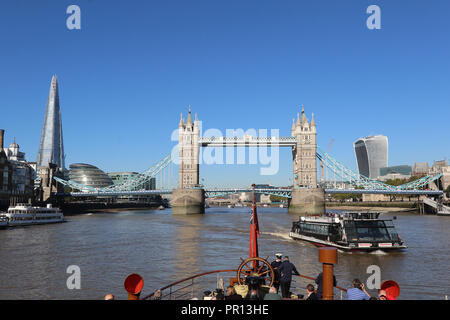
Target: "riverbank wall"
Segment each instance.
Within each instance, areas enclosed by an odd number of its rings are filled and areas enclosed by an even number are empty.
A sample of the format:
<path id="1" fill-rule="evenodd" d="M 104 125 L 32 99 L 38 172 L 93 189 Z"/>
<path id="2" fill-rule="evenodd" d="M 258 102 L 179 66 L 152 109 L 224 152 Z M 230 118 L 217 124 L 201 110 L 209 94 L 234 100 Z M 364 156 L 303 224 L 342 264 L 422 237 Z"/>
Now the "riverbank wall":
<path id="1" fill-rule="evenodd" d="M 155 209 L 159 208 L 163 204 L 154 202 L 146 203 L 138 203 L 140 202 L 132 203 L 115 203 L 99 202 L 94 203 L 65 203 L 58 206 L 63 212 L 65 216 L 80 214 L 100 212 L 111 212 L 131 210 L 138 210 Z"/>
<path id="2" fill-rule="evenodd" d="M 326 202 L 326 209 L 347 210 L 370 210 L 389 211 L 418 212 L 419 208 L 418 207 L 417 202 L 388 201 L 385 202 L 379 201 L 375 202 Z"/>

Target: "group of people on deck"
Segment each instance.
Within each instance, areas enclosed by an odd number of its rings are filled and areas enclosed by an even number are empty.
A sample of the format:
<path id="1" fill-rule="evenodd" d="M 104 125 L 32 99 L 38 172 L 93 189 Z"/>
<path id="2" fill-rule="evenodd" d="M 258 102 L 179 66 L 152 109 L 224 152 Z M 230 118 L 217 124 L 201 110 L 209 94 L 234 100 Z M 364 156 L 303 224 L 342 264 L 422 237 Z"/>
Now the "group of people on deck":
<path id="1" fill-rule="evenodd" d="M 273 284 L 276 289 L 277 293 L 280 287 L 281 287 L 282 298 L 290 298 L 290 289 L 292 278 L 293 273 L 298 276 L 300 275 L 295 266 L 295 265 L 290 262 L 288 256 L 284 257 L 282 262 L 282 254 L 280 253 L 275 254 L 276 260 L 271 263 L 271 267 L 274 269 L 275 278 L 274 276 L 274 284 Z"/>
<path id="2" fill-rule="evenodd" d="M 292 279 L 292 275 L 300 275 L 296 268 L 294 264 L 289 261 L 289 257 L 285 256 L 282 260 L 282 254 L 280 253 L 275 254 L 276 259 L 271 264 L 271 266 L 274 270 L 274 280 L 273 287 L 275 290 L 272 289 L 265 297 L 266 300 L 276 300 L 284 298 L 290 298 L 291 294 L 290 290 Z M 316 292 L 314 285 L 308 284 L 306 287 L 306 295 L 302 297 L 305 300 L 316 300 L 321 299 L 321 290 Z M 277 294 L 281 286 L 281 297 Z M 321 281 L 320 283 L 319 289 L 321 289 Z"/>
<path id="3" fill-rule="evenodd" d="M 211 292 L 207 292 L 207 297 L 203 299 L 222 300 L 276 300 L 289 299 L 312 300 L 322 300 L 323 273 L 320 273 L 315 280 L 316 287 L 311 283 L 306 286 L 306 290 L 304 295 L 293 295 L 290 290 L 293 275 L 301 276 L 294 264 L 290 261 L 288 256 L 283 256 L 280 252 L 274 255 L 276 259 L 270 264 L 274 272 L 274 278 L 273 285 L 269 288 L 269 292 L 264 294 L 255 285 L 248 285 L 248 291 L 243 294 L 237 293 L 236 287 L 230 286 L 228 287 L 225 294 L 220 293 L 215 296 L 210 295 Z M 358 279 L 354 279 L 351 288 L 347 289 L 347 300 L 395 300 L 396 297 L 391 296 L 383 290 L 379 290 L 378 297 L 372 297 L 367 291 L 363 283 Z M 333 287 L 337 287 L 336 278 L 333 274 Z"/>
<path id="4" fill-rule="evenodd" d="M 272 268 L 274 269 L 275 277 L 273 286 L 275 290 L 270 291 L 265 297 L 265 299 L 276 299 L 289 298 L 291 297 L 290 288 L 292 279 L 292 275 L 300 275 L 295 266 L 289 261 L 289 257 L 285 256 L 282 262 L 282 254 L 280 253 L 275 254 L 276 259 L 271 264 Z M 385 290 L 379 290 L 378 297 L 372 297 L 367 291 L 363 283 L 358 279 L 354 279 L 351 288 L 347 289 L 347 300 L 395 300 L 396 298 L 387 294 Z M 322 295 L 323 273 L 321 272 L 314 281 L 317 285 L 317 291 L 312 283 L 306 286 L 306 295 L 302 298 L 305 300 L 322 300 Z M 333 287 L 337 287 L 336 278 L 333 274 Z M 279 289 L 281 286 L 281 298 L 278 294 Z"/>
<path id="5" fill-rule="evenodd" d="M 306 291 L 304 295 L 293 295 L 290 290 L 293 275 L 301 276 L 294 264 L 291 263 L 288 256 L 283 256 L 280 252 L 274 255 L 276 259 L 270 264 L 274 272 L 274 279 L 273 284 L 269 289 L 268 293 L 263 294 L 258 284 L 241 285 L 236 287 L 229 285 L 225 293 L 223 289 L 212 292 L 208 290 L 204 292 L 203 300 L 276 300 L 289 299 L 312 300 L 321 300 L 323 291 L 323 275 L 321 272 L 315 280 L 318 289 L 311 283 L 306 286 Z M 352 280 L 352 287 L 347 289 L 347 300 L 396 300 L 397 296 L 393 296 L 384 290 L 378 290 L 378 297 L 372 297 L 367 291 L 363 283 L 358 279 Z M 152 299 L 157 300 L 161 299 L 161 290 L 157 290 Z M 105 300 L 115 300 L 115 297 L 111 294 L 105 295 Z M 238 287 L 243 287 L 247 288 L 245 293 L 237 292 Z M 336 278 L 333 274 L 333 287 L 337 287 Z M 196 297 L 191 300 L 198 300 Z M 254 277 L 247 277 L 247 279 Z M 281 296 L 279 293 L 281 290 Z"/>

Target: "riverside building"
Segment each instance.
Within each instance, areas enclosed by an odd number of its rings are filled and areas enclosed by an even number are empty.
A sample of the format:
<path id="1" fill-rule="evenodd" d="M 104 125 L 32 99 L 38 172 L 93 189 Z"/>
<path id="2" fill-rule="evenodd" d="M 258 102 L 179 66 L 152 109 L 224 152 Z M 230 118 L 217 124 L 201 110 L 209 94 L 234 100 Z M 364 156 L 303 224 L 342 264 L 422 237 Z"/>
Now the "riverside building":
<path id="1" fill-rule="evenodd" d="M 2 128 L 0 131 L 0 207 L 5 208 L 13 204 L 20 202 L 26 203 L 31 201 L 34 197 L 34 181 L 36 174 L 33 166 L 25 161 L 25 153 L 19 151 L 19 145 L 14 141 L 8 148 L 4 148 L 4 131 Z"/>
<path id="2" fill-rule="evenodd" d="M 104 172 L 98 168 L 92 165 L 83 163 L 76 163 L 70 165 L 69 175 L 69 179 L 77 183 L 95 188 L 102 188 L 113 185 L 112 179 Z"/>

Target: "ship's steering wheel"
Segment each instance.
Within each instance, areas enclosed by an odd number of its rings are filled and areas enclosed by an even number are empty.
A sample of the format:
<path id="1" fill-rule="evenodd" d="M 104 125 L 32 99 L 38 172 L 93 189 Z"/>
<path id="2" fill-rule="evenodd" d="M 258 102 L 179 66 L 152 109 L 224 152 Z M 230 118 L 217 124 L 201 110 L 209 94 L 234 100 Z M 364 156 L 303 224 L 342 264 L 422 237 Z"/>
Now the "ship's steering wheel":
<path id="1" fill-rule="evenodd" d="M 246 283 L 246 277 L 252 276 L 255 277 L 263 277 L 267 286 L 267 283 L 269 287 L 272 286 L 275 278 L 274 270 L 270 264 L 267 260 L 259 257 L 253 257 L 255 258 L 250 258 L 243 260 L 239 266 L 237 271 L 237 275 L 238 283 L 242 285 Z"/>

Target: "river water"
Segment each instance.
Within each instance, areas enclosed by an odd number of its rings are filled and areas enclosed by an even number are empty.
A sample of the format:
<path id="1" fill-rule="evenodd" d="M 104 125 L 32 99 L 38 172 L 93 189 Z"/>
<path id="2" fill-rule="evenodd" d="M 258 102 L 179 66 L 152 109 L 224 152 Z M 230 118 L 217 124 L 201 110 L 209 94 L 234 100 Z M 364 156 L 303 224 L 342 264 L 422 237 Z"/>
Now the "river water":
<path id="1" fill-rule="evenodd" d="M 250 208 L 208 208 L 205 215 L 193 216 L 173 216 L 170 209 L 87 214 L 66 217 L 68 222 L 60 224 L 19 227 L 0 230 L 0 299 L 102 299 L 108 293 L 113 293 L 119 300 L 128 298 L 123 286 L 124 279 L 131 273 L 139 273 L 144 279 L 143 296 L 170 283 L 198 273 L 221 269 L 237 269 L 242 259 L 248 257 L 248 247 Z M 443 299 L 450 294 L 450 218 L 430 215 L 421 216 L 414 213 L 382 213 L 381 218 L 396 216 L 395 224 L 399 234 L 409 247 L 405 252 L 364 254 L 358 253 L 339 253 L 335 272 L 338 286 L 348 288 L 355 277 L 365 281 L 371 274 L 367 273 L 367 266 L 376 265 L 380 267 L 382 280 L 392 279 L 399 283 L 401 290 L 399 299 Z M 314 277 L 321 271 L 317 248 L 310 244 L 290 239 L 288 235 L 292 222 L 298 219 L 281 208 L 258 208 L 260 226 L 259 251 L 261 257 L 272 259 L 276 251 L 288 255 L 301 274 Z M 73 264 L 80 268 L 80 289 L 68 289 L 67 280 L 71 275 L 66 269 Z M 304 293 L 304 288 L 311 280 L 297 280 L 296 293 Z M 203 289 L 214 289 L 218 277 L 213 274 L 211 286 Z M 224 274 L 223 278 L 226 286 L 230 277 L 236 274 Z M 335 289 L 336 299 L 342 298 L 340 291 Z M 376 290 L 368 292 L 376 296 Z"/>

